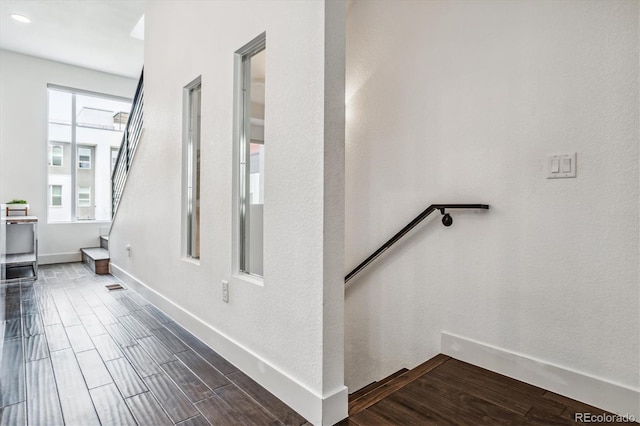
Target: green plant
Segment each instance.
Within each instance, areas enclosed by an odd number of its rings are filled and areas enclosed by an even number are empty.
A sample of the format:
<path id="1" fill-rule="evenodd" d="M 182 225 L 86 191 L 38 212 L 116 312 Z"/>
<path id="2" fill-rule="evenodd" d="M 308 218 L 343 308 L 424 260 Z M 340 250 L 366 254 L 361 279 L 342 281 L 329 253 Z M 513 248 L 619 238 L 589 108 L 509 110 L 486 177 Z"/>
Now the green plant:
<path id="1" fill-rule="evenodd" d="M 18 199 L 14 199 L 10 201 L 5 204 L 28 204 L 26 200 Z"/>

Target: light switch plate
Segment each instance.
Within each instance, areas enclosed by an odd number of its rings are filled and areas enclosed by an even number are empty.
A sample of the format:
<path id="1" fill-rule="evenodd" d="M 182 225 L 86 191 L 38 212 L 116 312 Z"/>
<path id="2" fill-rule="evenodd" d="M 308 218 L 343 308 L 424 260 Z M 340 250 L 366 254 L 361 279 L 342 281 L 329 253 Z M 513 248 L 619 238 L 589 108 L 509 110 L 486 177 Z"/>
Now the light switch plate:
<path id="1" fill-rule="evenodd" d="M 576 178 L 576 153 L 571 153 L 569 154 L 564 154 L 550 155 L 548 158 L 548 163 L 547 168 L 548 172 L 547 177 L 548 179 L 567 178 Z"/>

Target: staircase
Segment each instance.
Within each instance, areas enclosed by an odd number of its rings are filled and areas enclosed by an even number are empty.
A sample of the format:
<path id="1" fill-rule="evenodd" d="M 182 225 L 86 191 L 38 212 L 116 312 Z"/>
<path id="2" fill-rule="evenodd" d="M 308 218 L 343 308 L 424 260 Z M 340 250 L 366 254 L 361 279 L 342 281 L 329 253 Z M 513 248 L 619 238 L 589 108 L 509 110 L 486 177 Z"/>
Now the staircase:
<path id="1" fill-rule="evenodd" d="M 82 262 L 88 265 L 95 274 L 102 275 L 109 274 L 109 262 L 110 260 L 108 248 L 108 236 L 100 236 L 100 247 L 81 248 L 82 258 Z"/>

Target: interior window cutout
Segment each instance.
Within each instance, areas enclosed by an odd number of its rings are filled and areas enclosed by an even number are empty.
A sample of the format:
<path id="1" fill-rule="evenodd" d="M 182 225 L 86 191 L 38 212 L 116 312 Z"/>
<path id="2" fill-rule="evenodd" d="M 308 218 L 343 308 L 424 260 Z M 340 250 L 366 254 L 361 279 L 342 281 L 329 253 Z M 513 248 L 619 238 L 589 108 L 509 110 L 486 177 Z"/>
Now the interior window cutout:
<path id="1" fill-rule="evenodd" d="M 263 277 L 263 251 L 265 188 L 265 104 L 266 68 L 266 35 L 264 33 L 237 52 L 238 91 L 236 95 L 241 117 L 237 119 L 238 124 L 237 135 L 239 170 L 238 182 L 239 188 L 239 268 L 241 273 Z"/>

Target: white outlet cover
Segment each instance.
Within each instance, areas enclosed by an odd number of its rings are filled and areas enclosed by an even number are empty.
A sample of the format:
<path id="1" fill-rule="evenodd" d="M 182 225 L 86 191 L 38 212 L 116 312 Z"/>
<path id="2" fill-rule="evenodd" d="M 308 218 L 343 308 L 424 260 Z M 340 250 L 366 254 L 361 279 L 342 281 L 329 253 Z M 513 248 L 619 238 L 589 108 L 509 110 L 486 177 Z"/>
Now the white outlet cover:
<path id="1" fill-rule="evenodd" d="M 577 162 L 576 164 L 577 153 L 549 155 L 548 159 L 547 170 L 547 179 L 570 178 L 575 178 L 576 174 Z M 566 171 L 565 168 L 568 164 L 570 170 Z"/>

